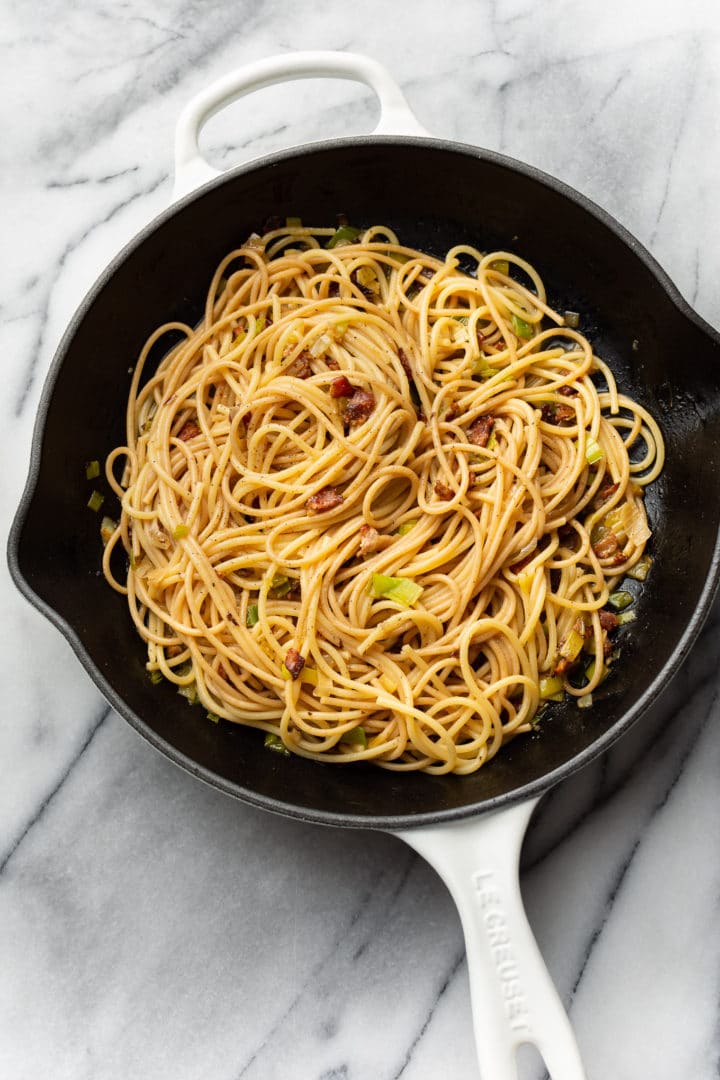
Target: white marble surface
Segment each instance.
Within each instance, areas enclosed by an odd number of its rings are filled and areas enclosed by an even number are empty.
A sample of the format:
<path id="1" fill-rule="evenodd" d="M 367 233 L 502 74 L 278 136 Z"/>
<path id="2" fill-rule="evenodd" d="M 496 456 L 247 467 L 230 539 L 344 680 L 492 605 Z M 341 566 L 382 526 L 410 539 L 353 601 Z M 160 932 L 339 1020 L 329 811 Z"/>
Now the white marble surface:
<path id="1" fill-rule="evenodd" d="M 271 817 L 212 792 L 168 764 L 109 711 L 59 634 L 16 593 L 4 565 L 0 568 L 2 663 L 0 735 L 0 1077 L 16 1080 L 167 1080 L 475 1080 L 463 941 L 452 902 L 433 872 L 393 837 L 322 829 Z M 560 176 L 606 207 L 650 248 L 700 314 L 720 326 L 720 219 L 716 181 L 720 167 L 720 17 L 714 1 L 479 0 L 297 4 L 174 0 L 20 4 L 1 5 L 3 244 L 0 326 L 5 391 L 0 402 L 0 527 L 5 535 L 24 482 L 34 414 L 44 376 L 65 323 L 108 258 L 170 200 L 173 122 L 190 96 L 218 75 L 255 58 L 302 47 L 363 51 L 388 65 L 422 121 L 434 133 L 505 151 Z M 522 882 L 530 918 L 573 1022 L 591 1080 L 713 1080 L 720 1063 L 719 637 L 717 608 L 688 664 L 658 706 L 610 754 L 551 794 L 529 834 Z M 372 98 L 352 84 L 308 84 L 262 94 L 213 120 L 205 139 L 213 160 L 225 164 L 306 139 L 369 130 L 376 112 Z"/>

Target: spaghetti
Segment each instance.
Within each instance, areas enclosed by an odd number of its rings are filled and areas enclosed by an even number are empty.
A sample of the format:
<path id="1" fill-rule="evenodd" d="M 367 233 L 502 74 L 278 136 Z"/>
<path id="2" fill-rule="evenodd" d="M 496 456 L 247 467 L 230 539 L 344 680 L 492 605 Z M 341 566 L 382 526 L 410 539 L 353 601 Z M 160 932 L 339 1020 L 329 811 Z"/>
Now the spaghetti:
<path id="1" fill-rule="evenodd" d="M 122 505 L 120 520 L 107 526 L 103 566 L 110 585 L 127 596 L 130 614 L 147 647 L 149 673 L 168 680 L 218 718 L 263 729 L 269 745 L 328 762 L 372 761 L 388 769 L 470 773 L 491 759 L 506 740 L 531 729 L 542 702 L 572 695 L 586 705 L 612 662 L 612 633 L 632 595 L 614 590 L 622 577 L 646 573 L 648 529 L 642 490 L 663 468 L 663 440 L 654 419 L 638 404 L 618 392 L 613 376 L 583 335 L 549 307 L 539 273 L 516 255 L 457 246 L 442 260 L 402 245 L 388 227 L 312 229 L 290 222 L 228 254 L 213 277 L 200 325 L 164 324 L 147 341 L 133 373 L 127 409 L 127 443 L 109 454 L 105 472 Z M 179 339 L 149 375 L 148 355 L 170 331 Z M 116 580 L 110 557 L 120 543 L 130 559 L 126 582 Z"/>

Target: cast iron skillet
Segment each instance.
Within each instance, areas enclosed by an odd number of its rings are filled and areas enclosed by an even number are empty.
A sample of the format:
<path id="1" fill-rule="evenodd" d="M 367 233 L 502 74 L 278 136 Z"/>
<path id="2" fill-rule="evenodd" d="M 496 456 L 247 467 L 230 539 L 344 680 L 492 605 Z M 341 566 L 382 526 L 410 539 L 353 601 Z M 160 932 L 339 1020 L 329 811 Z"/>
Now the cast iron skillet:
<path id="1" fill-rule="evenodd" d="M 377 91 L 384 112 L 374 136 L 327 142 L 270 156 L 214 179 L 156 219 L 110 265 L 76 313 L 60 345 L 43 392 L 34 435 L 28 483 L 9 538 L 9 565 L 18 588 L 61 630 L 106 698 L 145 738 L 177 764 L 223 791 L 269 810 L 318 823 L 392 830 L 418 848 L 442 872 L 459 906 L 468 944 L 477 1039 L 483 1076 L 513 1080 L 515 1047 L 526 1040 L 536 1043 L 554 1077 L 576 1080 L 584 1075 L 567 1020 L 552 989 L 524 918 L 517 888 L 517 858 L 524 829 L 538 796 L 607 748 L 646 710 L 685 658 L 707 614 L 718 579 L 720 514 L 720 337 L 689 308 L 648 253 L 604 212 L 561 183 L 527 166 L 484 150 L 424 137 L 396 86 L 375 62 L 345 54 L 296 54 L 260 62 L 215 84 L 187 107 L 178 127 L 177 164 L 181 191 L 216 175 L 200 158 L 196 140 L 203 121 L 230 99 L 282 79 L 324 75 L 364 80 Z M 98 518 L 85 508 L 89 492 L 83 466 L 122 442 L 129 369 L 148 334 L 163 320 L 197 321 L 210 278 L 220 258 L 272 215 L 300 215 L 306 223 L 333 224 L 341 210 L 356 224 L 388 223 L 405 242 L 441 256 L 458 242 L 517 250 L 541 271 L 555 307 L 580 311 L 582 328 L 617 374 L 618 383 L 656 415 L 667 442 L 667 465 L 648 496 L 654 566 L 636 607 L 638 620 L 623 631 L 622 659 L 588 711 L 562 706 L 537 735 L 516 740 L 478 774 L 464 778 L 389 773 L 369 767 L 331 767 L 266 752 L 261 734 L 229 724 L 212 725 L 168 687 L 151 685 L 144 671 L 144 652 L 121 599 L 109 590 L 101 574 Z"/>

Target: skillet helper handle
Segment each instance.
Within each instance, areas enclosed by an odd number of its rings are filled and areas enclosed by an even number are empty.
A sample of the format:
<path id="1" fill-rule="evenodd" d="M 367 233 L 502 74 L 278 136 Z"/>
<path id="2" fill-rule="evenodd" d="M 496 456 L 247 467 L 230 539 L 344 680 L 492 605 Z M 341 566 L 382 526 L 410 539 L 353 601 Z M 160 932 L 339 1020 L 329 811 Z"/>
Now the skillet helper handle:
<path id="1" fill-rule="evenodd" d="M 401 831 L 395 834 L 417 850 L 443 878 L 458 908 L 465 937 L 475 1035 L 481 1080 L 518 1080 L 517 1049 L 524 1043 L 534 1044 L 542 1056 L 552 1080 L 587 1080 L 569 1020 L 543 961 L 524 912 L 519 883 L 519 859 L 523 838 L 537 799 L 477 819 Z"/>
<path id="2" fill-rule="evenodd" d="M 175 141 L 175 176 L 174 199 L 179 198 L 222 173 L 205 162 L 199 147 L 199 132 L 210 117 L 232 102 L 250 93 L 275 84 L 300 79 L 327 77 L 363 82 L 376 92 L 381 108 L 380 120 L 371 134 L 392 134 L 427 136 L 428 132 L 418 123 L 399 87 L 381 64 L 371 58 L 358 54 L 328 51 L 308 51 L 281 55 L 263 59 L 223 76 L 193 98 L 184 109 L 177 123 Z"/>

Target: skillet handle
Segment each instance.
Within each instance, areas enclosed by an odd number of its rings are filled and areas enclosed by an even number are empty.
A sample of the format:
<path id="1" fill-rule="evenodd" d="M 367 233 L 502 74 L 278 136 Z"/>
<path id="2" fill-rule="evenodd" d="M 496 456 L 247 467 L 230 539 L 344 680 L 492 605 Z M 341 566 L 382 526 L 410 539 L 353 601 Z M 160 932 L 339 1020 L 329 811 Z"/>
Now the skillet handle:
<path id="1" fill-rule="evenodd" d="M 175 176 L 174 199 L 180 198 L 202 184 L 220 175 L 220 171 L 209 165 L 202 156 L 199 146 L 200 131 L 209 118 L 228 104 L 248 94 L 274 84 L 299 79 L 324 77 L 346 79 L 364 83 L 376 92 L 381 108 L 381 115 L 373 134 L 394 134 L 427 136 L 428 132 L 418 123 L 398 85 L 377 61 L 359 54 L 328 51 L 311 51 L 285 54 L 266 58 L 223 76 L 193 98 L 184 109 L 177 123 L 175 141 Z"/>
<path id="2" fill-rule="evenodd" d="M 524 912 L 519 885 L 519 860 L 523 837 L 537 800 L 533 800 L 474 820 L 400 831 L 395 834 L 417 850 L 443 878 L 458 908 L 465 936 L 475 1037 L 482 1080 L 518 1080 L 516 1053 L 523 1043 L 533 1044 L 542 1056 L 552 1080 L 587 1080 L 570 1023 L 543 961 Z"/>

